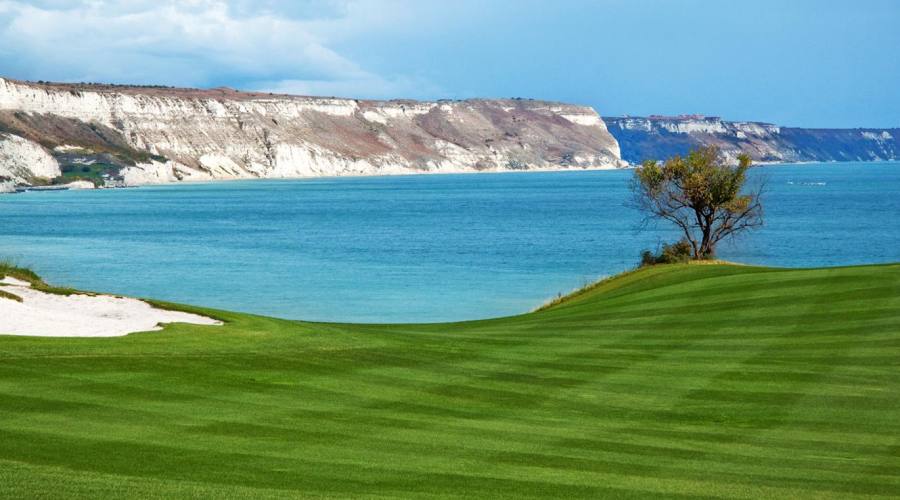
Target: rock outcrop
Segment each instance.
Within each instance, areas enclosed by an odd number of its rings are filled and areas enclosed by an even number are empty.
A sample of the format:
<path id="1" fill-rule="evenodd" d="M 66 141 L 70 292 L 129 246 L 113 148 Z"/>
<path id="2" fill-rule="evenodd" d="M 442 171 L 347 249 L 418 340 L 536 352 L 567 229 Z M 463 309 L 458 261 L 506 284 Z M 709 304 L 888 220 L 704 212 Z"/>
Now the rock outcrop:
<path id="1" fill-rule="evenodd" d="M 85 84 L 34 83 L 0 79 L 0 168 L 0 174 L 25 183 L 29 178 L 50 177 L 90 165 L 107 179 L 132 184 L 169 182 L 188 180 L 291 177 L 580 168 L 613 168 L 622 166 L 618 145 L 597 113 L 589 107 L 529 100 L 376 101 L 263 94 L 221 89 L 204 90 Z"/>
<path id="2" fill-rule="evenodd" d="M 55 158 L 37 143 L 25 139 L 16 135 L 0 132 L 0 181 L 6 180 L 16 183 L 24 183 L 33 177 L 54 178 L 61 174 L 59 165 Z"/>
<path id="3" fill-rule="evenodd" d="M 735 158 L 738 154 L 746 153 L 759 162 L 847 161 L 864 161 L 895 160 L 900 158 L 900 129 L 815 129 L 783 127 L 767 123 L 726 121 L 716 117 L 690 115 L 673 117 L 658 116 L 642 117 L 608 117 L 604 119 L 610 132 L 619 142 L 623 159 L 631 163 L 638 163 L 646 159 L 662 159 L 677 154 L 683 154 L 696 146 L 717 145 L 728 157 Z"/>

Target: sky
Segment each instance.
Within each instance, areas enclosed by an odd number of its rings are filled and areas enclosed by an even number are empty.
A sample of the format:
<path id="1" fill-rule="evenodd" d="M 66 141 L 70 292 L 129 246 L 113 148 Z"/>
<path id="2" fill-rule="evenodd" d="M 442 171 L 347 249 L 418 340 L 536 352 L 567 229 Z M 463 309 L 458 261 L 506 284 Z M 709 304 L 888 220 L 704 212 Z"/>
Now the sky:
<path id="1" fill-rule="evenodd" d="M 702 114 L 804 127 L 900 127 L 900 0 L 543 0 L 134 0 L 128 1 L 0 0 L 0 76 L 29 80 L 84 81 L 200 87 L 227 86 L 240 89 L 363 98 L 458 99 L 472 97 L 525 97 L 592 105 L 601 115 Z"/>

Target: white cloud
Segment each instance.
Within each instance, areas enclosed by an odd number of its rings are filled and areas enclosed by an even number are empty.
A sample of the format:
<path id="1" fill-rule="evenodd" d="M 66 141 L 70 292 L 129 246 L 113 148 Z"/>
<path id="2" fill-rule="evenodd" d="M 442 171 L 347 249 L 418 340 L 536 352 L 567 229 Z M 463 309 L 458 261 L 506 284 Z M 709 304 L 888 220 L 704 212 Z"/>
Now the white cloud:
<path id="1" fill-rule="evenodd" d="M 315 96 L 329 96 L 355 98 L 384 99 L 401 97 L 412 98 L 440 95 L 441 89 L 425 80 L 407 77 L 400 77 L 388 79 L 372 74 L 366 74 L 356 78 L 335 80 L 294 80 L 290 79 L 270 82 L 260 82 L 257 87 L 259 91 L 288 94 Z"/>
<path id="2" fill-rule="evenodd" d="M 400 29 L 415 21 L 414 4 L 401 0 L 310 0 L 303 2 L 198 0 L 134 1 L 62 1 L 46 0 L 34 2 L 0 0 L 0 74 L 20 78 L 69 81 L 108 81 L 126 83 L 149 83 L 192 86 L 209 86 L 230 83 L 249 89 L 370 97 L 409 95 L 422 96 L 422 89 L 434 90 L 434 85 L 407 75 L 377 75 L 333 48 L 341 41 L 363 36 L 381 29 Z"/>

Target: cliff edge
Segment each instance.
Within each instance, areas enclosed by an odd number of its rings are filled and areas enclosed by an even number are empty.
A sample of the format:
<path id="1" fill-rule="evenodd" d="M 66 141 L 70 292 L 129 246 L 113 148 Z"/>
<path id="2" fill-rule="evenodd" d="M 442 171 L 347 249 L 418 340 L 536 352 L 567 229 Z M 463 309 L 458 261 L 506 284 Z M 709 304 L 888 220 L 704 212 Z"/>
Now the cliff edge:
<path id="1" fill-rule="evenodd" d="M 843 129 L 816 129 L 778 126 L 770 123 L 729 121 L 701 115 L 683 115 L 678 116 L 620 117 L 604 117 L 609 130 L 620 144 L 623 159 L 631 163 L 639 163 L 647 159 L 664 159 L 676 154 L 682 154 L 699 146 L 717 145 L 729 158 L 745 152 L 758 162 L 784 162 L 879 161 L 900 159 L 900 128 L 881 129 L 867 128 Z"/>
<path id="2" fill-rule="evenodd" d="M 100 183 L 142 184 L 195 180 L 486 171 L 623 167 L 618 145 L 599 115 L 590 107 L 521 99 L 477 99 L 457 101 L 379 101 L 241 92 L 225 88 L 207 90 L 89 84 L 32 83 L 0 78 L 0 178 L 25 183 L 63 179 L 88 179 Z"/>

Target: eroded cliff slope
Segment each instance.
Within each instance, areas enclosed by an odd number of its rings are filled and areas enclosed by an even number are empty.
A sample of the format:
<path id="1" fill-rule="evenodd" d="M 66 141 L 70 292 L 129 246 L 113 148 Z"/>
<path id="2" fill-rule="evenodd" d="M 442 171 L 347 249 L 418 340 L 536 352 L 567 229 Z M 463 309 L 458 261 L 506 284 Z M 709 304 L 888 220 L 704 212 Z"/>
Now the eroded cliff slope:
<path id="1" fill-rule="evenodd" d="M 292 177 L 568 168 L 610 168 L 622 166 L 618 145 L 597 113 L 588 107 L 529 100 L 377 101 L 248 93 L 225 89 L 204 90 L 83 84 L 30 83 L 0 78 L 0 175 L 23 183 L 58 176 L 121 179 L 130 184 L 215 179 Z"/>
<path id="2" fill-rule="evenodd" d="M 646 159 L 661 159 L 684 153 L 697 146 L 716 145 L 727 155 L 733 158 L 742 153 L 749 154 L 755 161 L 770 162 L 832 161 L 866 161 L 895 160 L 900 158 L 900 129 L 816 129 L 783 127 L 767 123 L 726 121 L 716 117 L 690 116 L 612 117 L 604 118 L 609 130 L 620 144 L 623 159 L 631 163 L 639 163 Z"/>

